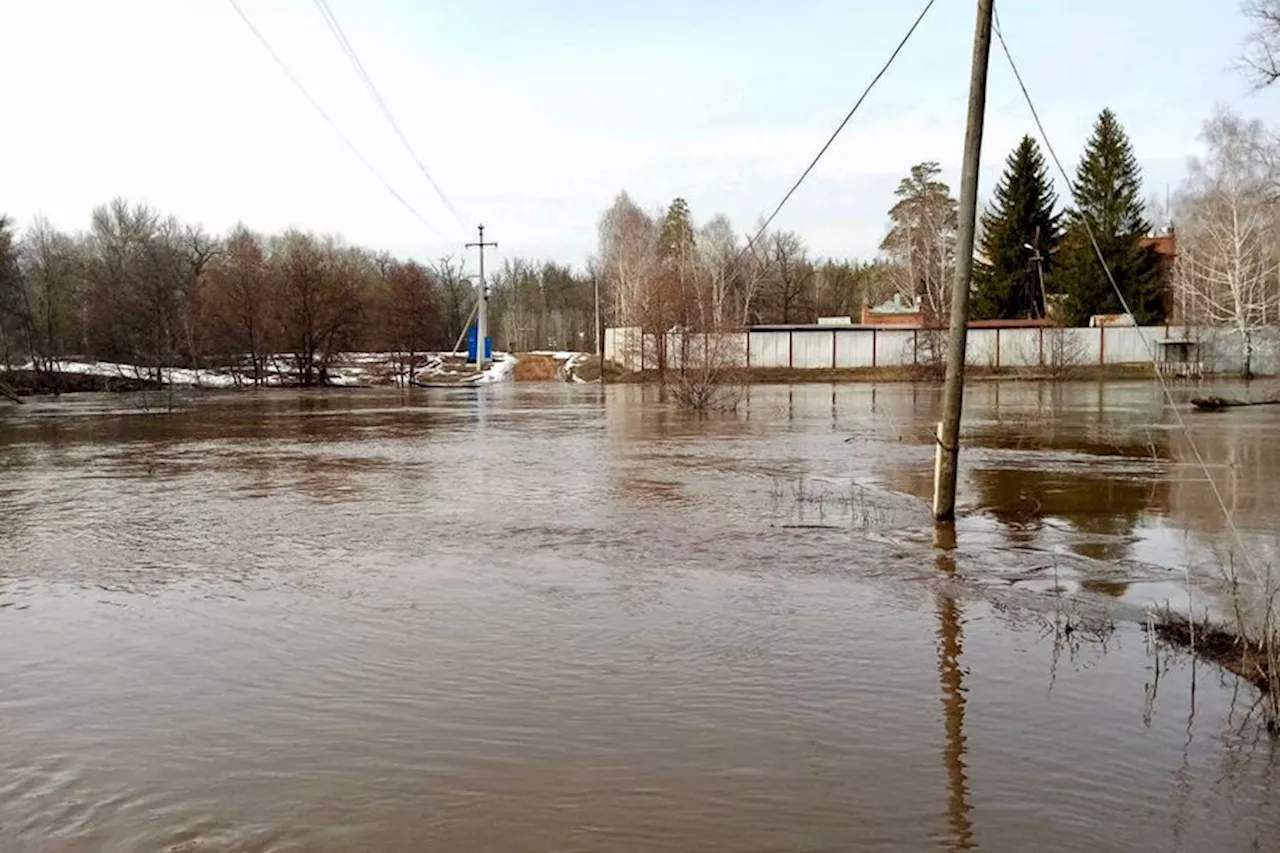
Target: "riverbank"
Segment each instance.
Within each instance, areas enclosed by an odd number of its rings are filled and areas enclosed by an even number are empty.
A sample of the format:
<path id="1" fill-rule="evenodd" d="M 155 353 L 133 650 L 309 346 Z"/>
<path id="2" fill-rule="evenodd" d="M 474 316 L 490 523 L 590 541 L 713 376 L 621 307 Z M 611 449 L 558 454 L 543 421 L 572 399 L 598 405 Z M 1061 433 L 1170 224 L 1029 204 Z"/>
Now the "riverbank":
<path id="1" fill-rule="evenodd" d="M 264 360 L 257 368 L 246 364 L 192 368 L 175 366 L 153 367 L 120 362 L 78 359 L 65 359 L 52 363 L 52 369 L 38 369 L 31 363 L 0 370 L 0 382 L 20 396 L 47 395 L 83 392 L 129 392 L 152 391 L 167 387 L 206 389 L 292 388 L 304 386 L 331 388 L 402 387 L 413 385 L 481 385 L 512 380 L 518 356 L 498 352 L 483 372 L 461 355 L 449 353 L 419 353 L 411 357 L 398 353 L 342 353 L 317 369 L 311 383 L 303 381 L 290 354 L 279 354 Z"/>
<path id="2" fill-rule="evenodd" d="M 412 360 L 395 353 L 348 353 L 334 358 L 319 376 L 316 387 L 343 388 L 462 386 L 508 382 L 544 382 L 658 384 L 665 377 L 657 370 L 629 371 L 613 361 L 603 361 L 595 355 L 565 351 L 539 351 L 528 353 L 498 353 L 483 373 L 461 355 L 449 353 L 418 354 Z M 242 366 L 192 369 L 176 367 L 154 368 L 114 362 L 69 360 L 56 363 L 54 372 L 36 371 L 30 364 L 0 372 L 0 382 L 21 396 L 84 392 L 127 392 L 152 391 L 171 386 L 205 389 L 286 388 L 302 385 L 287 353 L 268 359 L 255 381 L 253 372 Z M 743 368 L 728 372 L 725 382 L 743 385 L 778 384 L 830 384 L 935 382 L 942 378 L 937 370 L 919 366 L 891 366 L 870 368 Z M 1072 368 L 997 368 L 971 365 L 967 370 L 968 382 L 1007 381 L 1051 382 L 1145 380 L 1155 378 L 1151 365 L 1128 364 Z M 679 374 L 677 370 L 667 370 L 667 381 Z"/>
<path id="3" fill-rule="evenodd" d="M 162 387 L 161 383 L 152 380 L 133 377 L 90 374 L 86 373 L 40 372 L 29 369 L 18 369 L 0 372 L 0 383 L 20 397 L 69 393 L 102 392 L 132 392 L 156 390 Z"/>

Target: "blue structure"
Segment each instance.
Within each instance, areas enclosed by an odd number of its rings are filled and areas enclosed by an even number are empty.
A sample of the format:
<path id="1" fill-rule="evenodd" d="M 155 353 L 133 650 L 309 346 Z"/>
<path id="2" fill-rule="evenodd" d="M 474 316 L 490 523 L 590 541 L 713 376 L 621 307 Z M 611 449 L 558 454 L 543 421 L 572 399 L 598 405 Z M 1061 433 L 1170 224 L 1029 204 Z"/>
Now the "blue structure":
<path id="1" fill-rule="evenodd" d="M 473 324 L 468 328 L 467 339 L 467 358 L 468 362 L 475 362 L 477 350 L 477 327 Z M 486 335 L 485 342 L 485 359 L 492 359 L 492 338 Z"/>

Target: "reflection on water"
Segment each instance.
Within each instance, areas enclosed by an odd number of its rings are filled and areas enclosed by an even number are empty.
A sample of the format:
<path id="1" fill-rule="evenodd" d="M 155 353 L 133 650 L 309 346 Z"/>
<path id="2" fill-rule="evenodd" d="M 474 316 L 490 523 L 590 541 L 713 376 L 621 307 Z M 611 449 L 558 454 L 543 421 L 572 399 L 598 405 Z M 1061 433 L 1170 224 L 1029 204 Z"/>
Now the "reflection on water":
<path id="1" fill-rule="evenodd" d="M 973 849 L 974 843 L 965 762 L 965 739 L 964 730 L 965 700 L 962 667 L 960 661 L 963 642 L 961 607 L 952 593 L 941 584 L 936 594 L 938 619 L 938 668 L 942 692 L 946 737 L 944 760 L 948 782 L 948 803 L 947 818 L 952 834 L 946 849 L 956 851 Z M 936 563 L 944 581 L 949 582 L 955 579 L 956 567 L 953 553 L 956 545 L 953 526 L 947 525 L 935 530 Z"/>
<path id="2" fill-rule="evenodd" d="M 5 850 L 118 851 L 497 849 L 616 850 L 1267 849 L 1276 821 L 1274 746 L 1249 708 L 1253 694 L 1211 668 L 1160 658 L 1155 691 L 1136 606 L 1184 594 L 1189 570 L 1198 603 L 1215 603 L 1218 556 L 1230 549 L 1214 499 L 1153 388 L 1143 385 L 975 385 L 970 391 L 956 542 L 935 542 L 927 504 L 938 390 L 928 385 L 754 387 L 741 413 L 698 418 L 677 412 L 645 388 L 542 385 L 408 394 L 274 392 L 194 396 L 174 415 L 145 415 L 125 397 L 84 395 L 0 410 L 0 824 Z M 1249 410 L 1191 424 L 1250 547 L 1275 556 L 1277 423 Z M 1094 634 L 1090 613 L 1117 620 Z"/>
<path id="3" fill-rule="evenodd" d="M 969 481 L 976 499 L 982 501 L 982 510 L 1001 525 L 1009 542 L 1014 545 L 1036 545 L 1046 525 L 1061 522 L 1080 535 L 1069 547 L 1077 553 L 1100 560 L 1121 560 L 1130 556 L 1130 536 L 1143 520 L 1168 513 L 1170 484 L 1153 477 L 1151 471 L 1115 470 L 1098 472 L 1074 470 L 1068 467 L 1046 470 L 1025 465 L 1020 467 L 980 469 L 973 471 Z"/>

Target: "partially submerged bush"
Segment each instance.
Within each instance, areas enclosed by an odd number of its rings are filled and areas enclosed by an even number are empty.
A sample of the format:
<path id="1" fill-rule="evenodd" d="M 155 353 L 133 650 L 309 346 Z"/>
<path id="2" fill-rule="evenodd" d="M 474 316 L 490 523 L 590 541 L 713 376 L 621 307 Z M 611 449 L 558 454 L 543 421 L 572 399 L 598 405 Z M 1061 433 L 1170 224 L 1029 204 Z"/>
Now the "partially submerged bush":
<path id="1" fill-rule="evenodd" d="M 1261 692 L 1270 712 L 1269 729 L 1280 736 L 1280 580 L 1268 566 L 1260 569 L 1248 561 L 1246 576 L 1242 578 L 1233 559 L 1222 567 L 1228 601 L 1232 611 L 1230 619 L 1222 622 L 1199 621 L 1165 609 L 1150 615 L 1150 628 L 1157 637 L 1169 645 L 1186 649 L 1194 656 L 1213 662 L 1256 686 Z"/>
<path id="2" fill-rule="evenodd" d="M 698 335 L 689 347 L 690 336 L 684 336 L 685 345 L 679 355 L 679 367 L 670 383 L 672 397 L 680 408 L 695 411 L 734 411 L 745 397 L 746 377 L 743 366 L 746 360 L 740 336 L 711 332 Z"/>
<path id="3" fill-rule="evenodd" d="M 739 368 L 704 365 L 684 370 L 676 374 L 671 384 L 671 397 L 681 409 L 696 411 L 735 411 L 745 395 L 745 380 Z"/>

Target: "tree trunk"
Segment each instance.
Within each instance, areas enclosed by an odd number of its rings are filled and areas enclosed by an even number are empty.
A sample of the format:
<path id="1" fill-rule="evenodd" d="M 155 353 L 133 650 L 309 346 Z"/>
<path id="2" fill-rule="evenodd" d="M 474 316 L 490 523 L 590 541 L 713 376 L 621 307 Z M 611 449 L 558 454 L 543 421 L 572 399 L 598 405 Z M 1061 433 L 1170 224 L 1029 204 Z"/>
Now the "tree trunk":
<path id="1" fill-rule="evenodd" d="M 21 405 L 25 402 L 12 390 L 4 383 L 0 381 L 0 396 L 6 397 L 15 403 Z"/>

